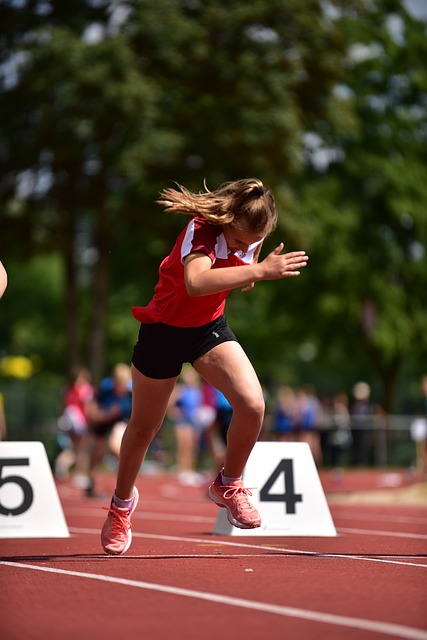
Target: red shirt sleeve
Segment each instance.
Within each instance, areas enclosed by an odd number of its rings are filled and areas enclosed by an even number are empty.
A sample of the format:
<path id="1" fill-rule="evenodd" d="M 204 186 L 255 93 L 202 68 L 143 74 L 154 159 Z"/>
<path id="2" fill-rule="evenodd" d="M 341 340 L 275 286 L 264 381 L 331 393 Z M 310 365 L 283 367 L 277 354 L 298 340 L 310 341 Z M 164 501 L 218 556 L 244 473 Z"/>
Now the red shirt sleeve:
<path id="1" fill-rule="evenodd" d="M 181 248 L 181 261 L 183 262 L 186 257 L 192 253 L 199 252 L 206 254 L 214 263 L 217 256 L 218 250 L 218 241 L 222 231 L 221 226 L 208 223 L 205 219 L 195 218 L 188 224 L 183 240 Z"/>

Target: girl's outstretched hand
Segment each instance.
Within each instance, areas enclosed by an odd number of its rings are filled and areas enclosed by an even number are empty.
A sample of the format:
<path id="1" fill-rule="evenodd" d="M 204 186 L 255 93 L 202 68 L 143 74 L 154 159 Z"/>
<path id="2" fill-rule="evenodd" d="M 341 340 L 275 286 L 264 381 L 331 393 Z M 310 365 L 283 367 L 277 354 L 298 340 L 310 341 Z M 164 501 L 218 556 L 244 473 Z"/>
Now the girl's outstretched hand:
<path id="1" fill-rule="evenodd" d="M 283 254 L 284 244 L 280 243 L 261 263 L 259 263 L 263 270 L 263 280 L 271 280 L 297 276 L 300 275 L 300 269 L 307 265 L 308 257 L 305 251 L 296 251 Z"/>

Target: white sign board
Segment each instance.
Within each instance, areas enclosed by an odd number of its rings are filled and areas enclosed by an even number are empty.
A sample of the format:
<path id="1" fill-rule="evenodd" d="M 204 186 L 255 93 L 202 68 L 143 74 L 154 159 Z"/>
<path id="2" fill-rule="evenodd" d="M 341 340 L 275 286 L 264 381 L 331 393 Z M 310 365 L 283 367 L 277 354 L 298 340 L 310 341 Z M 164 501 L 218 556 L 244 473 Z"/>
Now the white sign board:
<path id="1" fill-rule="evenodd" d="M 56 538 L 69 537 L 69 533 L 44 446 L 41 442 L 0 442 L 0 538 Z"/>
<path id="2" fill-rule="evenodd" d="M 234 527 L 228 522 L 226 508 L 220 508 L 213 533 L 221 535 L 262 536 L 312 536 L 331 537 L 337 535 L 313 457 L 309 445 L 305 443 L 269 442 L 257 442 L 246 465 L 243 475 L 244 486 L 251 490 L 252 495 L 249 499 L 261 515 L 262 522 L 261 527 L 253 529 L 242 529 Z"/>

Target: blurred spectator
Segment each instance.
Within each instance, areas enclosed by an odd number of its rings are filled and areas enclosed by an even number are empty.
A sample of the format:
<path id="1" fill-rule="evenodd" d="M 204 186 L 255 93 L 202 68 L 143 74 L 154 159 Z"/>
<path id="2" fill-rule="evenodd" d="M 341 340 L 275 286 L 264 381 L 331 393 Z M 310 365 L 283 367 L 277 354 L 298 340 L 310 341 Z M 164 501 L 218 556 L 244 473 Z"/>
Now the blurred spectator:
<path id="1" fill-rule="evenodd" d="M 320 425 L 322 409 L 315 390 L 312 385 L 307 385 L 296 391 L 295 429 L 298 441 L 308 443 L 314 459 L 317 465 L 320 465 L 322 461 L 322 455 L 320 441 L 319 425 Z"/>
<path id="2" fill-rule="evenodd" d="M 353 394 L 353 401 L 350 407 L 351 423 L 351 433 L 353 441 L 352 450 L 352 464 L 356 466 L 366 466 L 370 464 L 372 455 L 373 440 L 374 422 L 373 418 L 375 410 L 374 406 L 371 400 L 371 388 L 366 382 L 360 381 L 354 385 L 352 392 Z"/>
<path id="3" fill-rule="evenodd" d="M 276 440 L 281 441 L 291 441 L 296 439 L 295 426 L 296 428 L 296 399 L 294 391 L 289 386 L 282 386 L 277 390 L 275 401 L 272 407 L 270 430 Z"/>
<path id="4" fill-rule="evenodd" d="M 342 392 L 335 395 L 330 408 L 331 414 L 331 430 L 328 437 L 328 446 L 331 456 L 331 464 L 337 472 L 340 472 L 344 453 L 347 451 L 352 444 L 351 423 L 349 408 L 349 399 L 346 393 Z"/>
<path id="5" fill-rule="evenodd" d="M 421 405 L 419 414 L 412 422 L 410 426 L 410 432 L 412 440 L 415 442 L 416 450 L 416 467 L 423 481 L 427 481 L 427 375 L 423 375 L 420 383 L 421 397 Z"/>
<path id="6" fill-rule="evenodd" d="M 422 410 L 423 414 L 427 416 L 427 374 L 422 376 L 420 385 L 421 389 L 422 405 Z"/>
<path id="7" fill-rule="evenodd" d="M 74 467 L 76 473 L 82 472 L 85 466 L 83 455 L 83 445 L 88 428 L 87 406 L 93 400 L 94 392 L 89 371 L 79 366 L 72 373 L 64 393 L 62 411 L 58 424 L 60 431 L 58 435 L 58 443 L 61 450 L 55 461 L 55 473 L 58 478 L 65 479 L 69 478 L 70 469 Z"/>
<path id="8" fill-rule="evenodd" d="M 223 466 L 227 440 L 227 434 L 233 413 L 232 407 L 222 392 L 215 389 L 214 404 L 214 419 L 207 430 L 207 437 L 215 466 L 219 471 Z"/>
<path id="9" fill-rule="evenodd" d="M 6 439 L 6 419 L 4 409 L 4 403 L 2 394 L 0 392 L 0 441 Z M 0 298 L 2 297 L 7 287 L 8 281 L 8 276 L 5 267 L 0 260 Z"/>
<path id="10" fill-rule="evenodd" d="M 90 445 L 91 451 L 89 465 L 89 481 L 86 490 L 87 497 L 97 497 L 95 490 L 95 472 L 103 460 L 106 452 L 105 447 L 106 441 L 108 441 L 108 451 L 118 459 L 123 435 L 131 414 L 132 402 L 131 369 L 127 364 L 119 363 L 114 368 L 111 376 L 104 378 L 101 382 L 93 400 L 87 407 L 87 412 L 89 423 Z"/>
<path id="11" fill-rule="evenodd" d="M 172 395 L 169 407 L 168 414 L 173 423 L 176 443 L 176 466 L 178 480 L 184 485 L 197 486 L 203 483 L 203 476 L 197 472 L 197 464 L 203 432 L 210 426 L 215 417 L 215 410 L 206 403 L 200 377 L 192 367 L 188 366 L 183 368 L 181 375 Z"/>
<path id="12" fill-rule="evenodd" d="M 8 278 L 6 270 L 1 261 L 0 262 L 0 298 L 2 297 L 7 287 L 8 282 Z"/>

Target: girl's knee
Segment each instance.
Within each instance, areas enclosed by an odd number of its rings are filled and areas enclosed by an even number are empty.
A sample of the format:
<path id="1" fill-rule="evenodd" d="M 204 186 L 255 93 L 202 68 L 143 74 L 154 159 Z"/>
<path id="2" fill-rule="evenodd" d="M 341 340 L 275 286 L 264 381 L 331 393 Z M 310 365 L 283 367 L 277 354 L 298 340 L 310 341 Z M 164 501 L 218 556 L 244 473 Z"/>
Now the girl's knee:
<path id="1" fill-rule="evenodd" d="M 151 441 L 155 436 L 159 430 L 161 425 L 156 425 L 148 424 L 143 421 L 132 420 L 132 417 L 128 425 L 126 433 L 128 438 L 133 438 L 137 442 L 142 442 Z"/>
<path id="2" fill-rule="evenodd" d="M 265 411 L 265 402 L 262 394 L 258 395 L 247 397 L 242 396 L 232 405 L 234 414 L 238 413 L 244 415 L 253 419 L 263 419 Z"/>

